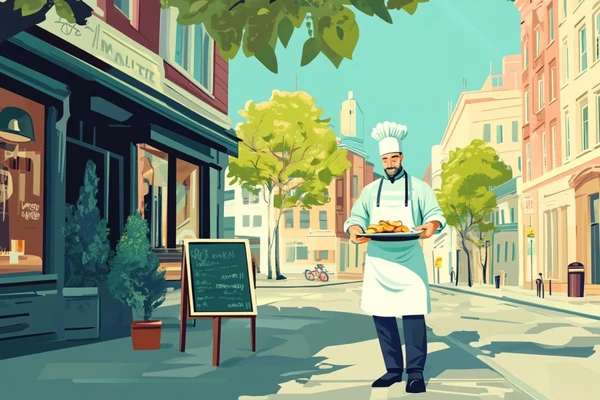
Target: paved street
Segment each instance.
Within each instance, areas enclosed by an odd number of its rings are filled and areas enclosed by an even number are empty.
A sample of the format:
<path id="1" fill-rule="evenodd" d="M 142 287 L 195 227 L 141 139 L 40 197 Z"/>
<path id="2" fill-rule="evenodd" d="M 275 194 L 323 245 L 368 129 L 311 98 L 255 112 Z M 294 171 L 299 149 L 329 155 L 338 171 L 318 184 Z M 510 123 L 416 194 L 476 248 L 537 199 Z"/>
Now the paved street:
<path id="1" fill-rule="evenodd" d="M 216 400 L 255 399 L 394 399 L 408 397 L 402 383 L 388 389 L 371 389 L 370 385 L 384 370 L 371 318 L 362 314 L 359 309 L 360 284 L 304 288 L 258 288 L 259 309 L 257 354 L 249 352 L 249 323 L 244 320 L 229 320 L 223 326 L 222 366 L 218 368 L 211 367 L 211 321 L 200 321 L 188 330 L 188 353 L 178 353 L 178 291 L 173 292 L 156 316 L 165 322 L 161 351 L 133 352 L 129 338 L 0 361 L 0 383 L 3 393 L 25 399 L 52 394 L 52 398 L 68 399 L 127 399 L 134 398 L 158 399 L 197 394 L 196 398 Z M 432 294 L 434 312 L 427 319 L 431 327 L 428 364 L 425 374 L 428 381 L 428 393 L 418 397 L 422 399 L 556 399 L 575 398 L 583 400 L 598 397 L 589 390 L 594 377 L 600 375 L 600 359 L 594 350 L 600 343 L 600 323 L 559 313 L 515 305 L 493 299 L 435 289 Z"/>

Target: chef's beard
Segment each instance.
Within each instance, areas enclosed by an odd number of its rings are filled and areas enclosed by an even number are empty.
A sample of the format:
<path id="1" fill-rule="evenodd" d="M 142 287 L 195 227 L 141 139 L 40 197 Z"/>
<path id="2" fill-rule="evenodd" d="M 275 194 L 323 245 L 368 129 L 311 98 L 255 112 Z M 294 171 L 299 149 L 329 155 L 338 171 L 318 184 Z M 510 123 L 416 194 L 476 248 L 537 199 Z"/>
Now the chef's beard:
<path id="1" fill-rule="evenodd" d="M 400 168 L 394 167 L 390 168 L 386 168 L 385 170 L 386 174 L 390 177 L 393 177 L 397 175 L 400 170 Z"/>

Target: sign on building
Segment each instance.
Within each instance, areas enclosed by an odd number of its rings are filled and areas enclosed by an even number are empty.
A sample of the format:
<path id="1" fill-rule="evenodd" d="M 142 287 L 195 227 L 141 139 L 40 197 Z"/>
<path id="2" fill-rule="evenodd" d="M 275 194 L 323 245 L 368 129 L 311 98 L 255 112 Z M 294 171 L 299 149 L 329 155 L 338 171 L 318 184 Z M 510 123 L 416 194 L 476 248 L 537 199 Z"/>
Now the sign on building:
<path id="1" fill-rule="evenodd" d="M 529 215 L 533 214 L 534 212 L 534 202 L 532 197 L 525 197 L 524 200 L 524 214 Z"/>
<path id="2" fill-rule="evenodd" d="M 442 268 L 442 257 L 439 257 L 439 256 L 435 258 L 435 268 Z"/>
<path id="3" fill-rule="evenodd" d="M 526 228 L 526 234 L 527 238 L 534 239 L 535 237 L 535 228 L 531 227 L 527 227 L 529 228 Z"/>
<path id="4" fill-rule="evenodd" d="M 90 17 L 86 26 L 79 26 L 74 23 L 70 23 L 57 16 L 49 14 L 50 16 L 43 22 L 39 26 L 59 37 L 107 63 L 132 77 L 153 88 L 162 91 L 164 68 L 162 59 L 157 55 L 146 49 L 95 16 Z"/>

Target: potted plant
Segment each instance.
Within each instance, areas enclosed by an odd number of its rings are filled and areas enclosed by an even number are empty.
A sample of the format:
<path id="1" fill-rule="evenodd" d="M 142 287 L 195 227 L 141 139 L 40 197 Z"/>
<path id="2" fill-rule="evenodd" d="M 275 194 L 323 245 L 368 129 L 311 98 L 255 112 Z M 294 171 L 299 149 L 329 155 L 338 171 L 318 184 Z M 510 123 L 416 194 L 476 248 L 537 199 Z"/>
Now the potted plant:
<path id="1" fill-rule="evenodd" d="M 133 321 L 131 328 L 132 341 L 134 350 L 156 350 L 160 348 L 162 321 L 151 320 L 153 312 L 164 302 L 167 290 L 165 275 L 165 271 L 159 271 L 159 261 L 156 255 L 152 250 L 147 236 L 148 225 L 138 212 L 128 218 L 124 232 L 117 245 L 115 254 L 110 263 L 111 270 L 108 276 L 108 287 L 113 296 L 118 300 L 143 313 L 143 321 Z"/>
<path id="2" fill-rule="evenodd" d="M 84 174 L 84 181 L 80 189 L 78 199 L 75 205 L 67 204 L 65 225 L 63 229 L 65 245 L 65 287 L 63 291 L 65 299 L 65 335 L 67 340 L 80 339 L 92 339 L 100 337 L 100 311 L 104 309 L 100 303 L 103 299 L 99 294 L 99 286 L 107 280 L 109 255 L 111 250 L 108 236 L 107 221 L 100 217 L 100 212 L 97 206 L 97 199 L 99 178 L 96 173 L 96 164 L 88 159 Z"/>

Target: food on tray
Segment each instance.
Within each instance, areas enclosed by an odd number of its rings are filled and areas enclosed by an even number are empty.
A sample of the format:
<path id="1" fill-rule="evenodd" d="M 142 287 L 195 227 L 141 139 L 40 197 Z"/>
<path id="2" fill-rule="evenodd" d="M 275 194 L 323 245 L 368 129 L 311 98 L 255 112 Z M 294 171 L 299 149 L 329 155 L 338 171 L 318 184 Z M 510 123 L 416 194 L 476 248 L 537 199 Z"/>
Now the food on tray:
<path id="1" fill-rule="evenodd" d="M 410 228 L 402 224 L 402 221 L 392 221 L 388 220 L 386 221 L 382 220 L 377 224 L 372 224 L 368 226 L 366 232 L 367 234 L 384 233 L 405 233 L 410 232 Z"/>

